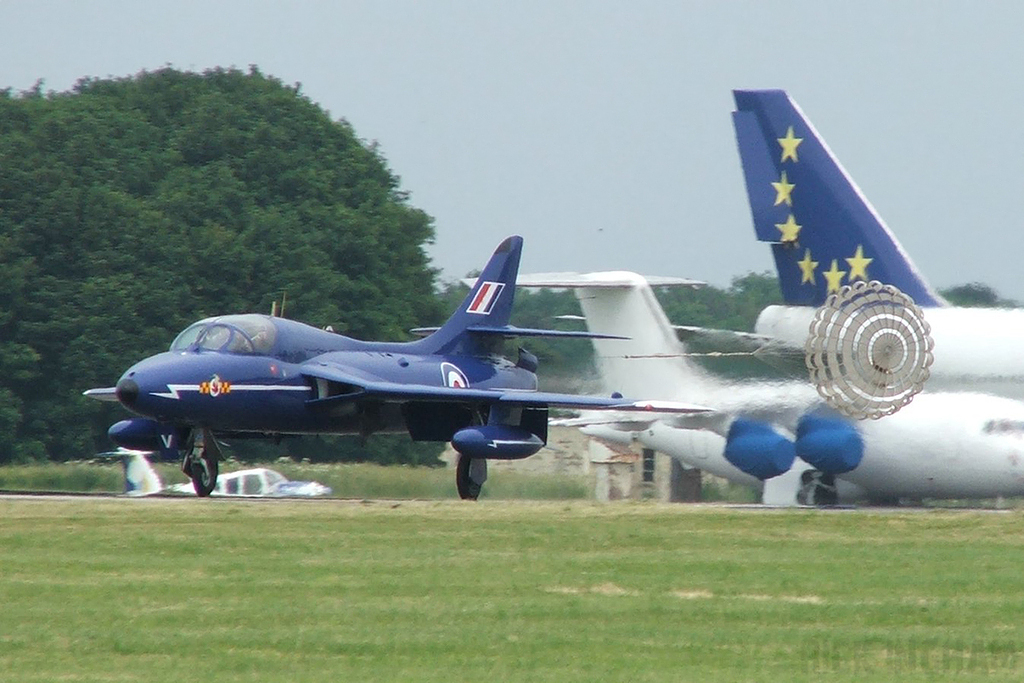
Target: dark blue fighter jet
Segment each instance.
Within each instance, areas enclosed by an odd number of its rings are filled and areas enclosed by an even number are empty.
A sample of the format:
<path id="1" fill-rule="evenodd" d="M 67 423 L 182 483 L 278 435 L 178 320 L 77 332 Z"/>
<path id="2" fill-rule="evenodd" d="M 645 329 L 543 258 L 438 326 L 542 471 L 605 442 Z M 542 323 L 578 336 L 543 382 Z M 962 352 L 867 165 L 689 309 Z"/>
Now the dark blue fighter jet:
<path id="1" fill-rule="evenodd" d="M 505 338 L 531 336 L 608 336 L 579 332 L 527 329 L 509 325 L 523 240 L 516 235 L 501 242 L 458 310 L 443 325 L 417 341 L 398 343 L 360 341 L 281 317 L 247 314 L 208 318 L 192 324 L 177 336 L 169 350 L 138 362 L 125 372 L 114 387 L 87 390 L 85 396 L 118 402 L 138 416 L 114 424 L 107 433 L 119 447 L 160 452 L 164 458 L 179 458 L 199 497 L 209 495 L 216 485 L 220 455 L 217 438 L 331 433 L 363 435 L 405 431 L 416 441 L 450 441 L 459 454 L 456 481 L 461 498 L 476 499 L 486 479 L 486 459 L 520 459 L 534 454 L 546 444 L 549 407 L 632 411 L 693 412 L 704 410 L 696 406 L 627 400 L 616 394 L 609 398 L 537 392 L 536 357 L 521 349 L 516 363 L 497 354 Z"/>

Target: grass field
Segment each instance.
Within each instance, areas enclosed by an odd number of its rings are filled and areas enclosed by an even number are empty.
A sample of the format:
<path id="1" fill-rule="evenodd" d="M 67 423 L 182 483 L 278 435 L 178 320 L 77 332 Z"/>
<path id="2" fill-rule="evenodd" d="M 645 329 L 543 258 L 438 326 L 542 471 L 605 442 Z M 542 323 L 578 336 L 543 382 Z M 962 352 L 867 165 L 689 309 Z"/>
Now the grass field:
<path id="1" fill-rule="evenodd" d="M 0 675 L 3 681 L 830 681 L 1018 681 L 1024 679 L 1024 514 L 962 511 L 753 511 L 719 507 L 645 504 L 399 502 L 170 500 L 2 500 L 0 504 Z"/>

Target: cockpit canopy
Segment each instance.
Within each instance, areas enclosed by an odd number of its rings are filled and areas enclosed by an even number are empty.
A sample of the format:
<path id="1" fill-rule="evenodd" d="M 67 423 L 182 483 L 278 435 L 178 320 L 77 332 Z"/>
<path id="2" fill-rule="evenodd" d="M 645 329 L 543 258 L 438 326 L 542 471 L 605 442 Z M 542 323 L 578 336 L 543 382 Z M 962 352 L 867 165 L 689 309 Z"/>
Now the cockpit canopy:
<path id="1" fill-rule="evenodd" d="M 267 354 L 273 346 L 276 338 L 276 328 L 267 316 L 255 314 L 243 314 L 208 318 L 192 324 L 178 335 L 171 345 L 170 351 L 203 350 L 242 354 Z"/>

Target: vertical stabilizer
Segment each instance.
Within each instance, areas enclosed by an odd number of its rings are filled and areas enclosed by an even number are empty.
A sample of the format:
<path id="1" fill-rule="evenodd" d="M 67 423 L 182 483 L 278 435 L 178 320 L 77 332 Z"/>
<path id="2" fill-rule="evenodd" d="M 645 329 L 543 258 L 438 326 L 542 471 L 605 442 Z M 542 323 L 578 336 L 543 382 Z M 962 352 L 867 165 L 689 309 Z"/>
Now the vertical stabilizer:
<path id="1" fill-rule="evenodd" d="M 450 353 L 472 355 L 479 353 L 479 340 L 466 330 L 474 325 L 493 327 L 507 326 L 510 320 L 515 291 L 515 283 L 521 257 L 523 239 L 518 236 L 511 236 L 504 240 L 496 249 L 491 258 L 485 266 L 467 296 L 450 318 L 435 332 L 417 344 L 423 353 Z"/>
<path id="2" fill-rule="evenodd" d="M 787 304 L 820 306 L 830 294 L 859 280 L 875 280 L 898 287 L 920 306 L 938 306 L 946 303 L 923 279 L 905 251 L 793 100 L 783 90 L 736 90 L 733 120 L 757 239 L 771 244 L 783 296 Z"/>
<path id="3" fill-rule="evenodd" d="M 125 477 L 125 495 L 133 497 L 147 496 L 160 492 L 163 487 L 158 475 L 143 453 L 138 451 L 124 451 L 122 455 L 122 461 Z"/>
<path id="4" fill-rule="evenodd" d="M 519 280 L 519 286 L 572 288 L 579 301 L 590 333 L 622 336 L 627 339 L 592 339 L 595 351 L 595 361 L 607 390 L 653 399 L 667 399 L 698 403 L 706 399 L 705 389 L 711 380 L 694 364 L 685 357 L 686 352 L 648 282 L 643 276 L 629 272 L 599 272 L 586 274 L 566 273 L 527 276 Z M 693 285 L 692 281 L 680 281 L 668 284 Z"/>

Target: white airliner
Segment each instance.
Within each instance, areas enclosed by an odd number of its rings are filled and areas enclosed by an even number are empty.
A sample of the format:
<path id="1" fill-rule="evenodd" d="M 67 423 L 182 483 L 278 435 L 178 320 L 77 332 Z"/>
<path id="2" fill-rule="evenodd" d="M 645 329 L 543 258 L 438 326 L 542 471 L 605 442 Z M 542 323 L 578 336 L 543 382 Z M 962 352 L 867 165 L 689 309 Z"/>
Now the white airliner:
<path id="1" fill-rule="evenodd" d="M 331 495 L 333 489 L 314 481 L 291 481 L 274 470 L 263 468 L 252 468 L 222 474 L 215 489 L 211 495 L 235 497 L 314 497 Z M 125 495 L 132 497 L 141 497 L 164 493 L 195 494 L 191 483 L 173 484 L 165 487 L 156 471 L 146 457 L 150 452 L 120 448 L 116 451 L 99 454 L 103 457 L 117 457 L 121 459 L 125 477 Z"/>
<path id="2" fill-rule="evenodd" d="M 708 374 L 691 361 L 645 279 L 634 273 L 521 275 L 518 286 L 573 288 L 591 332 L 631 337 L 614 343 L 594 338 L 595 360 L 605 385 L 630 394 L 675 401 L 696 402 L 719 410 L 709 417 L 680 417 L 621 415 L 586 415 L 563 423 L 579 426 L 590 435 L 623 443 L 634 442 L 680 459 L 684 464 L 739 483 L 762 486 L 765 504 L 830 504 L 869 500 L 888 503 L 901 499 L 944 498 L 983 498 L 1024 495 L 1024 402 L 980 393 L 924 392 L 896 413 L 876 420 L 853 421 L 829 410 L 809 382 L 726 381 Z"/>
<path id="3" fill-rule="evenodd" d="M 619 422 L 585 415 L 574 421 L 591 434 L 618 441 L 633 441 L 676 457 L 687 464 L 737 482 L 763 486 L 763 501 L 776 504 L 845 502 L 863 499 L 980 498 L 1024 495 L 1024 401 L 1024 356 L 1016 351 L 1024 332 L 1024 310 L 952 308 L 925 282 L 906 253 L 797 106 L 783 91 L 735 91 L 734 123 L 757 238 L 771 244 L 785 305 L 765 308 L 752 335 L 737 335 L 751 345 L 770 343 L 776 356 L 785 357 L 787 348 L 802 354 L 816 310 L 844 288 L 874 280 L 897 288 L 919 305 L 931 330 L 934 358 L 925 390 L 897 412 L 874 420 L 852 420 L 830 409 L 808 382 L 728 382 L 710 375 L 692 363 L 645 279 L 631 272 L 521 276 L 522 285 L 574 288 L 591 332 L 631 337 L 630 341 L 594 341 L 598 367 L 608 387 L 631 394 L 699 403 L 719 409 L 715 416 L 652 418 L 644 423 L 622 415 Z M 720 331 L 682 328 L 689 337 Z M 900 310 L 885 314 L 900 323 Z"/>

